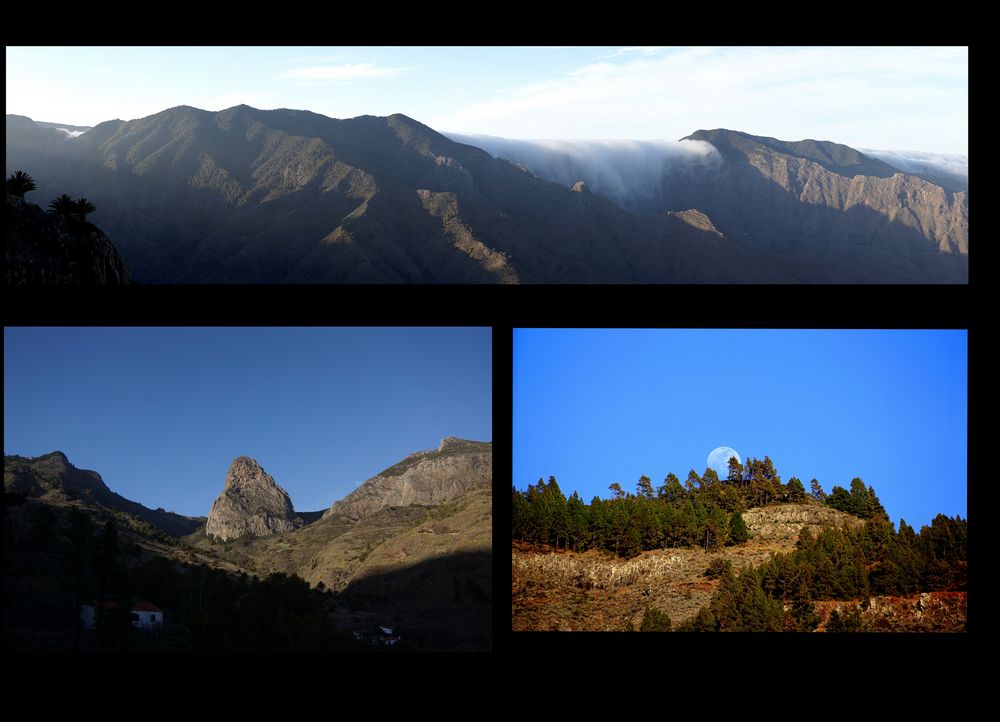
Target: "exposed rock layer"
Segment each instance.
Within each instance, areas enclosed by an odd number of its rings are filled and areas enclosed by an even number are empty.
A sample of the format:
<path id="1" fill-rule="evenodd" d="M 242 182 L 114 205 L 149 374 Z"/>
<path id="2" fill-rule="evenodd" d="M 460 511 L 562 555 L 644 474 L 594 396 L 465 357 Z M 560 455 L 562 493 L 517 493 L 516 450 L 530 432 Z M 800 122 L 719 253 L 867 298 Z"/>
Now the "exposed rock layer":
<path id="1" fill-rule="evenodd" d="M 324 516 L 338 514 L 357 519 L 364 517 L 391 506 L 405 506 L 413 504 L 436 505 L 446 502 L 476 487 L 492 485 L 492 443 L 461 440 L 454 437 L 446 437 L 436 450 L 417 452 L 408 456 L 404 460 L 369 479 L 348 496 L 334 503 Z"/>

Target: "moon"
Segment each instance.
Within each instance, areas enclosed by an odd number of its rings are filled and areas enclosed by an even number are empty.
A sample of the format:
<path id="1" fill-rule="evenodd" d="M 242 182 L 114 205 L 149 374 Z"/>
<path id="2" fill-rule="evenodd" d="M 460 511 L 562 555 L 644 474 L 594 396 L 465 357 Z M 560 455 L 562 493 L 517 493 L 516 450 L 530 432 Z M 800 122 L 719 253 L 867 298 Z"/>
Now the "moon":
<path id="1" fill-rule="evenodd" d="M 738 462 L 743 463 L 736 449 L 726 446 L 721 446 L 712 450 L 708 456 L 707 463 L 708 467 L 713 468 L 718 474 L 720 479 L 724 479 L 728 477 L 728 463 L 730 458 L 735 456 Z"/>

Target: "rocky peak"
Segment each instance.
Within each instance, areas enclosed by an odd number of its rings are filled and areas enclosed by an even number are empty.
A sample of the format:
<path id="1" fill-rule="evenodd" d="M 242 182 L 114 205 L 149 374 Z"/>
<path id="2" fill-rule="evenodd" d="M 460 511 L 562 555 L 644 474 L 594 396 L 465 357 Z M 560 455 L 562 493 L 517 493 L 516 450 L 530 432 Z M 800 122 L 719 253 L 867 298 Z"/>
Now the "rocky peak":
<path id="1" fill-rule="evenodd" d="M 45 462 L 52 462 L 66 466 L 70 466 L 68 458 L 63 452 L 57 450 L 38 457 L 37 456 L 36 461 Z"/>
<path id="2" fill-rule="evenodd" d="M 289 531 L 302 525 L 302 521 L 296 517 L 290 497 L 260 465 L 257 461 L 250 457 L 242 456 L 234 459 L 227 473 L 223 491 L 214 503 L 208 517 L 206 532 L 224 541 L 243 536 L 262 536 Z"/>
<path id="3" fill-rule="evenodd" d="M 247 456 L 240 456 L 233 460 L 226 477 L 225 488 L 230 488 L 247 484 L 253 484 L 259 482 L 273 484 L 277 486 L 272 477 L 267 474 L 256 460 Z"/>
<path id="4" fill-rule="evenodd" d="M 442 438 L 437 451 L 444 451 L 446 448 L 458 446 L 469 443 L 457 437 L 450 436 Z"/>

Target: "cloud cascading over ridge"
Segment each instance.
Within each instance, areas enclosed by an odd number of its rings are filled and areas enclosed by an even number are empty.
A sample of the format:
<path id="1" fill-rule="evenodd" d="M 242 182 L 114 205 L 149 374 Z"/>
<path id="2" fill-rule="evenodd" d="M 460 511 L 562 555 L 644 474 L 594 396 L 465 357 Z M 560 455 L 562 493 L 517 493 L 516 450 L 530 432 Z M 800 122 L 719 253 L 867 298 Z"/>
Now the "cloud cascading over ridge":
<path id="1" fill-rule="evenodd" d="M 568 186 L 582 180 L 593 192 L 605 195 L 624 207 L 632 207 L 641 202 L 655 198 L 673 170 L 697 165 L 713 169 L 723 162 L 718 152 L 710 143 L 703 141 L 592 140 L 515 140 L 492 136 L 445 133 L 454 141 L 479 147 L 494 156 L 523 166 L 540 178 Z"/>
<path id="2" fill-rule="evenodd" d="M 655 48 L 625 48 L 529 82 L 475 95 L 466 103 L 428 115 L 424 121 L 433 127 L 519 138 L 560 137 L 679 138 L 699 128 L 735 128 L 753 134 L 786 138 L 817 137 L 831 139 L 855 147 L 922 147 L 938 152 L 967 153 L 968 99 L 968 48 L 962 47 L 795 47 Z"/>
<path id="3" fill-rule="evenodd" d="M 968 159 L 967 155 L 933 153 L 918 151 L 895 151 L 860 149 L 864 154 L 882 161 L 906 173 L 925 175 L 932 178 L 943 177 L 952 179 L 967 184 L 968 180 Z"/>

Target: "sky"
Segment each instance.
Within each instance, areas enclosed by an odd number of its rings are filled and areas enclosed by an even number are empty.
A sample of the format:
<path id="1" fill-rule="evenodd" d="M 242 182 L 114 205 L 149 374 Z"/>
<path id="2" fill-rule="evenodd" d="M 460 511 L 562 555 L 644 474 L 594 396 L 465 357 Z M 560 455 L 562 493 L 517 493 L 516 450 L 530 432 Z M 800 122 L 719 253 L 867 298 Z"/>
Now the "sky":
<path id="1" fill-rule="evenodd" d="M 939 513 L 967 518 L 967 332 L 963 330 L 674 330 L 514 329 L 513 459 L 514 485 L 522 490 L 539 479 L 554 476 L 567 497 L 576 489 L 587 504 L 595 495 L 609 499 L 612 481 L 634 494 L 639 476 L 647 474 L 658 487 L 670 471 L 684 481 L 692 468 L 703 475 L 711 450 L 721 446 L 735 448 L 742 460 L 770 456 L 784 484 L 795 475 L 807 488 L 815 477 L 829 494 L 835 484 L 848 489 L 855 476 L 873 487 L 895 524 L 902 518 L 918 529 Z"/>
<path id="2" fill-rule="evenodd" d="M 726 128 L 788 140 L 832 140 L 858 148 L 968 154 L 968 50 L 964 47 L 456 47 L 136 48 L 6 47 L 6 111 L 44 121 L 86 126 L 116 118 L 135 119 L 181 104 L 216 111 L 242 103 L 265 109 L 284 107 L 309 110 L 337 118 L 404 113 L 442 132 L 494 135 L 507 138 L 676 140 L 699 129 Z"/>
<path id="3" fill-rule="evenodd" d="M 229 464 L 239 455 L 251 456 L 288 492 L 297 511 L 321 511 L 353 490 L 357 485 L 415 451 L 436 448 L 445 435 L 480 441 L 492 440 L 492 372 L 491 329 L 474 328 L 4 328 L 4 453 L 35 457 L 60 449 L 75 467 L 97 471 L 111 490 L 146 506 L 204 517 L 223 488 Z"/>

